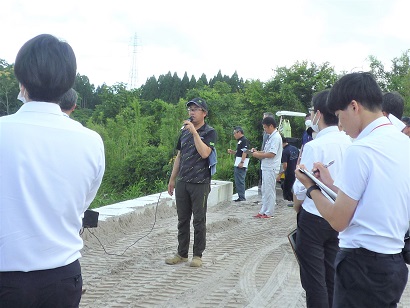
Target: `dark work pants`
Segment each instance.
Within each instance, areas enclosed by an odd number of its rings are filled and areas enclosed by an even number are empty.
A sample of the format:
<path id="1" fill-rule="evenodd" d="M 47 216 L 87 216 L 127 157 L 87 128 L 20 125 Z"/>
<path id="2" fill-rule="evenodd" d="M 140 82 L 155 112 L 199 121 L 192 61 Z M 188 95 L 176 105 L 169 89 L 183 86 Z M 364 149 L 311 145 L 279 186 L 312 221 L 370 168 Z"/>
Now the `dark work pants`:
<path id="1" fill-rule="evenodd" d="M 342 250 L 338 252 L 335 263 L 336 272 L 335 277 L 335 289 L 333 307 L 340 308 L 389 307 L 396 307 L 406 286 L 408 275 L 408 269 L 403 259 L 401 254 L 387 256 L 373 255 L 366 255 L 373 252 L 360 248 L 355 252 L 346 252 Z"/>
<path id="2" fill-rule="evenodd" d="M 321 217 L 310 213 L 306 211 L 302 208 L 299 215 L 296 242 L 296 250 L 300 265 L 300 275 L 302 286 L 306 292 L 306 299 L 307 307 L 322 308 L 332 307 L 334 284 L 334 263 L 338 248 L 338 233 L 330 226 L 328 222 Z"/>
<path id="3" fill-rule="evenodd" d="M 82 291 L 82 283 L 81 268 L 78 260 L 68 265 L 54 269 L 25 272 L 0 272 L 0 308 L 64 308 L 70 308 L 79 307 Z"/>
<path id="4" fill-rule="evenodd" d="M 283 191 L 283 198 L 288 201 L 293 201 L 293 195 L 292 188 L 295 181 L 295 177 L 290 176 L 286 176 L 284 180 L 281 183 L 281 187 Z"/>
<path id="5" fill-rule="evenodd" d="M 188 257 L 189 246 L 190 242 L 190 226 L 191 216 L 193 215 L 194 238 L 193 251 L 193 256 L 200 256 L 201 258 L 206 245 L 206 223 L 207 201 L 210 190 L 210 183 L 202 184 L 189 183 L 178 181 L 175 188 L 175 193 L 178 221 L 178 254 L 182 257 Z"/>
<path id="6" fill-rule="evenodd" d="M 245 195 L 245 179 L 247 170 L 246 168 L 242 168 L 234 167 L 234 176 L 236 191 L 240 200 L 246 200 Z"/>

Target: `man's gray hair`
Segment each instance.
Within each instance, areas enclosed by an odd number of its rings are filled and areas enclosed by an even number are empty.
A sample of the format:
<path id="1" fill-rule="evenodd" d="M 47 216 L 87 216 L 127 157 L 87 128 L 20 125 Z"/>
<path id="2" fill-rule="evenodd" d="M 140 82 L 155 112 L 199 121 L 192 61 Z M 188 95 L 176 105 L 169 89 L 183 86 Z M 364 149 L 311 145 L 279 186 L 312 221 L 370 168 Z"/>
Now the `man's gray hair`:
<path id="1" fill-rule="evenodd" d="M 77 102 L 78 96 L 77 92 L 72 88 L 65 93 L 61 96 L 59 103 L 60 107 L 63 111 L 65 110 L 67 111 L 72 109 Z"/>

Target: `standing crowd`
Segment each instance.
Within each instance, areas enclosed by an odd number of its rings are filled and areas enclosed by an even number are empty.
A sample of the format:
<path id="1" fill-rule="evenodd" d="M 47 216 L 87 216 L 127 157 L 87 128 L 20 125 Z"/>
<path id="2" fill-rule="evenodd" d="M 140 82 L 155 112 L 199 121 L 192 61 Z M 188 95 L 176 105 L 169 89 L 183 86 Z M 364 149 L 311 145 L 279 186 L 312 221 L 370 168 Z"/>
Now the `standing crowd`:
<path id="1" fill-rule="evenodd" d="M 234 127 L 233 134 L 237 144 L 236 150 L 228 149 L 229 154 L 235 155 L 234 178 L 238 204 L 246 200 L 245 192 L 247 168 L 252 157 L 260 161 L 261 207 L 255 218 L 273 218 L 276 204 L 276 184 L 280 180 L 284 199 L 293 202 L 297 224 L 296 251 L 299 263 L 301 284 L 305 291 L 307 307 L 396 307 L 407 283 L 408 270 L 401 253 L 410 219 L 410 119 L 403 116 L 404 101 L 398 92 L 383 93 L 371 73 L 351 73 L 340 78 L 331 89 L 314 94 L 310 111 L 306 118 L 309 128 L 305 131 L 301 151 L 281 136 L 273 114 L 265 113 L 262 122 L 264 132 L 261 150 L 252 148 L 241 126 Z M 24 104 L 14 115 L 0 117 L 0 308 L 29 307 L 78 307 L 83 293 L 80 260 L 83 243 L 79 232 L 82 226 L 82 216 L 95 197 L 105 170 L 104 146 L 100 135 L 68 117 L 76 109 L 77 93 L 72 89 L 77 69 L 75 55 L 70 45 L 48 34 L 42 34 L 24 43 L 17 55 L 14 68 L 20 88 L 19 98 Z M 217 133 L 206 121 L 209 111 L 207 103 L 203 98 L 195 98 L 186 102 L 189 118 L 183 124 L 176 147 L 177 153 L 168 185 L 169 196 L 175 194 L 177 217 L 178 243 L 175 254 L 165 259 L 165 264 L 174 265 L 188 261 L 191 236 L 191 218 L 193 222 L 193 246 L 190 267 L 201 267 L 206 244 L 206 218 L 211 179 L 217 163 L 216 151 Z M 338 195 L 335 200 L 329 199 L 312 179 L 298 169 L 305 168 Z"/>
<path id="2" fill-rule="evenodd" d="M 317 93 L 312 99 L 312 105 L 305 119 L 307 128 L 304 134 L 300 151 L 280 136 L 273 115 L 265 113 L 262 123 L 264 130 L 262 150 L 251 148 L 250 155 L 260 160 L 262 205 L 255 218 L 272 218 L 276 203 L 276 182 L 280 181 L 284 200 L 293 201 L 293 207 L 296 212 L 297 230 L 295 251 L 299 262 L 301 283 L 306 293 L 306 307 L 396 307 L 407 283 L 408 271 L 402 255 L 405 235 L 409 229 L 410 213 L 410 183 L 408 175 L 410 171 L 410 122 L 408 117 L 403 117 L 404 101 L 398 92 L 383 93 L 371 73 L 353 73 L 343 76 L 331 89 Z M 307 169 L 320 181 L 334 191 L 337 197 L 333 200 L 321 193 L 321 188 L 311 179 L 302 173 L 299 168 Z M 243 196 L 243 188 L 234 177 L 239 196 Z M 243 160 L 240 146 L 238 141 L 237 158 Z"/>

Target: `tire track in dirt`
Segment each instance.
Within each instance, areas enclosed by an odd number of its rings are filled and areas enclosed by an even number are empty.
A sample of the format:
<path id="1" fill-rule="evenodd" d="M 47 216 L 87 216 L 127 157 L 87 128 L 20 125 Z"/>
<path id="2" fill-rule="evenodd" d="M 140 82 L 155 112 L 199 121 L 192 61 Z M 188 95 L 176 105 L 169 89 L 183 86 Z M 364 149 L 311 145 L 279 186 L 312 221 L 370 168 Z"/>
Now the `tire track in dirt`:
<path id="1" fill-rule="evenodd" d="M 253 197 L 246 202 L 237 203 L 229 202 L 209 208 L 207 219 L 207 245 L 203 258 L 203 266 L 199 268 L 190 268 L 187 263 L 170 266 L 165 264 L 164 259 L 175 253 L 177 245 L 177 221 L 175 208 L 158 207 L 157 221 L 150 234 L 155 211 L 148 210 L 142 214 L 125 217 L 105 223 L 93 231 L 98 236 L 108 252 L 119 254 L 141 237 L 148 234 L 125 252 L 124 256 L 110 256 L 104 253 L 97 240 L 86 232 L 83 236 L 86 244 L 81 261 L 83 272 L 84 286 L 87 290 L 82 299 L 80 307 L 85 308 L 104 307 L 191 307 L 206 308 L 225 307 L 229 308 L 246 307 L 305 307 L 305 296 L 299 280 L 299 268 L 286 236 L 295 226 L 295 215 L 293 209 L 287 207 L 285 201 L 279 199 L 274 219 L 256 219 L 252 217 L 260 207 L 253 203 L 261 197 Z M 400 307 L 408 307 L 409 292 L 406 288 Z"/>

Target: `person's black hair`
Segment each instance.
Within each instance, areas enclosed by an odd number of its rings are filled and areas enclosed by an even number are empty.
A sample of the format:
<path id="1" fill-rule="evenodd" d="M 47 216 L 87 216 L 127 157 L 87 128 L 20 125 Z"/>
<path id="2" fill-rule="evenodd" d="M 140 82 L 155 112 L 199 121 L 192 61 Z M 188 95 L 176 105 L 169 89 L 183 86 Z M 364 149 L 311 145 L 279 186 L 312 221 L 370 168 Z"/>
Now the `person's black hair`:
<path id="1" fill-rule="evenodd" d="M 237 126 L 234 128 L 234 131 L 239 132 L 242 134 L 244 134 L 244 132 L 242 128 L 243 127 Z"/>
<path id="2" fill-rule="evenodd" d="M 382 107 L 382 111 L 386 112 L 388 114 L 392 114 L 399 119 L 403 116 L 404 106 L 404 100 L 402 96 L 398 92 L 394 91 L 395 92 L 388 92 L 383 94 Z"/>
<path id="3" fill-rule="evenodd" d="M 354 73 L 351 73 L 344 76 L 337 81 L 332 88 L 328 96 L 328 107 L 330 112 L 334 113 L 338 110 L 345 110 L 352 101 L 354 100 L 361 104 L 366 109 L 372 112 L 378 111 L 382 109 L 382 92 L 375 79 L 371 73 L 367 72 L 358 72 Z"/>
<path id="4" fill-rule="evenodd" d="M 61 109 L 64 110 L 71 110 L 75 105 L 77 101 L 78 97 L 78 95 L 76 91 L 72 88 L 65 93 L 61 96 L 59 103 Z"/>
<path id="5" fill-rule="evenodd" d="M 273 125 L 276 129 L 277 125 L 277 124 L 274 118 L 269 116 L 265 117 L 262 121 L 262 124 L 264 124 L 268 126 Z"/>
<path id="6" fill-rule="evenodd" d="M 406 124 L 406 126 L 410 127 L 410 118 L 406 116 L 401 118 L 402 122 Z"/>
<path id="7" fill-rule="evenodd" d="M 75 80 L 77 67 L 75 55 L 70 45 L 49 34 L 41 34 L 27 41 L 20 49 L 16 57 L 14 68 L 15 75 L 17 79 L 27 90 L 29 98 L 36 101 L 57 102 L 61 96 L 73 86 Z"/>
<path id="8" fill-rule="evenodd" d="M 282 142 L 283 144 L 288 143 L 288 139 L 281 134 L 280 135 L 282 139 Z"/>
<path id="9" fill-rule="evenodd" d="M 314 95 L 312 99 L 312 105 L 315 113 L 319 110 L 321 113 L 324 120 L 325 124 L 329 126 L 334 125 L 338 125 L 338 119 L 334 113 L 330 112 L 330 111 L 327 105 L 327 100 L 330 90 L 324 90 Z"/>

